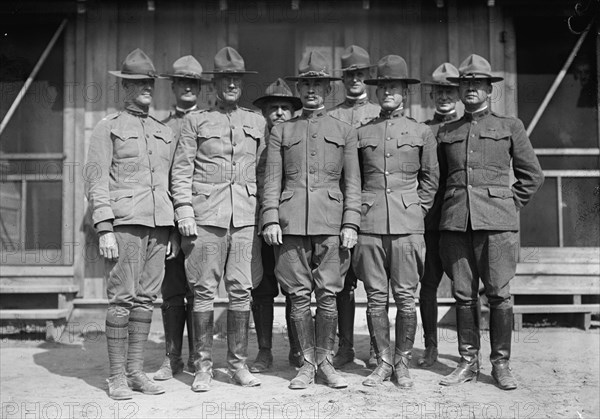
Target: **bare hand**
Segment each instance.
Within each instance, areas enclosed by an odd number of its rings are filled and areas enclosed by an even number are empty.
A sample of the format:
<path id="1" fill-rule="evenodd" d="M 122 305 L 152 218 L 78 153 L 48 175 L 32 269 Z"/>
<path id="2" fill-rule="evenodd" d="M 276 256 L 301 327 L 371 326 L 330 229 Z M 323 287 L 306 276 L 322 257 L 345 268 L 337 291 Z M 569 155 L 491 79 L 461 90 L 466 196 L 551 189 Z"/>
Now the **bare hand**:
<path id="1" fill-rule="evenodd" d="M 344 227 L 341 231 L 340 235 L 341 241 L 341 247 L 347 249 L 351 249 L 356 245 L 358 236 L 357 231 L 352 228 Z"/>
<path id="2" fill-rule="evenodd" d="M 279 224 L 272 224 L 268 226 L 263 230 L 263 237 L 265 241 L 269 245 L 279 245 L 283 244 L 282 239 L 282 231 Z"/>
<path id="3" fill-rule="evenodd" d="M 115 236 L 113 232 L 105 232 L 100 235 L 99 240 L 99 249 L 100 255 L 108 259 L 112 260 L 116 260 L 119 256 L 118 245 Z"/>
<path id="4" fill-rule="evenodd" d="M 182 236 L 197 236 L 197 232 L 196 223 L 194 218 L 188 217 L 190 218 L 186 218 L 179 220 L 178 225 L 179 232 L 180 232 Z"/>
<path id="5" fill-rule="evenodd" d="M 170 260 L 176 258 L 179 253 L 181 247 L 180 242 L 180 236 L 176 230 L 172 230 L 174 231 L 170 234 L 168 244 L 167 242 L 166 260 Z"/>

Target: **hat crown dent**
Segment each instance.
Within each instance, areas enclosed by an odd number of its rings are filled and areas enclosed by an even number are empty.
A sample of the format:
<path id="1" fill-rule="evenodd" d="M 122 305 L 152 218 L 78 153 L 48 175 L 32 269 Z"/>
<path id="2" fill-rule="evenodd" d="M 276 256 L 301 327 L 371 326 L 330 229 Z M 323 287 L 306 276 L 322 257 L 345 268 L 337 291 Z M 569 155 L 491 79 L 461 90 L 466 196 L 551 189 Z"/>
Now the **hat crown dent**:
<path id="1" fill-rule="evenodd" d="M 389 55 L 384 57 L 379 61 L 377 69 L 377 78 L 408 78 L 408 69 L 406 61 L 402 57 L 395 55 Z"/>
<path id="2" fill-rule="evenodd" d="M 343 69 L 362 68 L 371 66 L 369 53 L 361 47 L 356 45 L 351 45 L 346 49 L 341 57 L 341 61 Z"/>
<path id="3" fill-rule="evenodd" d="M 311 50 L 300 62 L 298 68 L 300 76 L 305 75 L 312 75 L 329 76 L 326 59 L 322 54 L 317 51 Z"/>
<path id="4" fill-rule="evenodd" d="M 122 64 L 121 73 L 125 74 L 138 75 L 147 75 L 154 78 L 156 71 L 152 61 L 146 53 L 139 48 L 136 48 L 127 55 Z"/>
<path id="5" fill-rule="evenodd" d="M 447 79 L 449 77 L 459 77 L 459 72 L 457 68 L 453 65 L 451 63 L 445 62 L 435 69 L 432 75 L 432 82 L 438 84 L 446 84 L 451 85 L 454 84 Z"/>
<path id="6" fill-rule="evenodd" d="M 265 96 L 273 96 L 290 97 L 294 97 L 291 90 L 285 81 L 280 78 L 278 78 L 275 82 L 271 83 L 265 90 Z"/>
<path id="7" fill-rule="evenodd" d="M 214 70 L 217 72 L 225 72 L 229 71 L 238 72 L 245 72 L 245 62 L 242 56 L 232 47 L 226 46 L 216 53 L 214 60 Z"/>
<path id="8" fill-rule="evenodd" d="M 173 64 L 173 75 L 195 76 L 198 77 L 202 75 L 203 69 L 201 65 L 194 57 L 190 55 L 186 55 L 176 60 Z"/>
<path id="9" fill-rule="evenodd" d="M 476 75 L 492 75 L 491 66 L 489 62 L 484 58 L 476 54 L 472 54 L 466 59 L 461 64 L 459 71 L 461 76 Z"/>

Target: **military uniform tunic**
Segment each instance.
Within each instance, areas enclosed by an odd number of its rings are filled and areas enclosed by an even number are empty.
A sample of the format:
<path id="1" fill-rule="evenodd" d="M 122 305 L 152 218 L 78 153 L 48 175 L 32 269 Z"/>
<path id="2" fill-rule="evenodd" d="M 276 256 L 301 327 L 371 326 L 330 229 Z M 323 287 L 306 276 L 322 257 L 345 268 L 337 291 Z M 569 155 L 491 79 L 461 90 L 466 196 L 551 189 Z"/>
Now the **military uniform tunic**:
<path id="1" fill-rule="evenodd" d="M 380 112 L 380 106 L 370 102 L 367 96 L 363 98 L 354 100 L 348 98 L 343 102 L 328 111 L 328 114 L 357 128 L 368 123 L 373 119 L 378 117 Z"/>
<path id="2" fill-rule="evenodd" d="M 435 138 L 428 127 L 404 116 L 402 108 L 391 112 L 387 112 L 358 130 L 358 143 L 362 177 L 362 214 L 359 238 L 354 254 L 353 266 L 359 278 L 363 280 L 367 293 L 369 310 L 384 309 L 388 294 L 388 276 L 393 294 L 399 310 L 414 311 L 414 293 L 423 271 L 424 247 L 424 215 L 431 208 L 438 185 L 439 175 Z"/>
<path id="3" fill-rule="evenodd" d="M 259 283 L 262 273 L 262 266 L 260 258 L 260 242 L 256 232 L 257 210 L 256 161 L 260 152 L 258 148 L 264 141 L 265 121 L 261 114 L 239 107 L 228 107 L 221 103 L 210 110 L 193 112 L 186 117 L 183 123 L 179 142 L 175 155 L 172 172 L 172 192 L 177 220 L 194 217 L 198 228 L 198 236 L 182 238 L 182 247 L 186 256 L 186 272 L 188 280 L 194 289 L 194 311 L 209 311 L 213 309 L 213 303 L 219 281 L 223 276 L 229 296 L 229 309 L 245 311 L 250 309 L 250 290 Z"/>
<path id="4" fill-rule="evenodd" d="M 446 180 L 441 216 L 440 228 L 442 235 L 440 244 L 444 270 L 454 282 L 455 298 L 459 304 L 470 304 L 476 302 L 479 276 L 484 284 L 491 307 L 510 308 L 509 280 L 514 277 L 518 255 L 518 210 L 525 206 L 542 184 L 544 177 L 538 160 L 521 121 L 515 118 L 501 116 L 486 109 L 473 113 L 466 113 L 460 120 L 444 125 L 438 132 L 443 172 Z M 514 184 L 510 184 L 511 170 L 516 180 Z"/>

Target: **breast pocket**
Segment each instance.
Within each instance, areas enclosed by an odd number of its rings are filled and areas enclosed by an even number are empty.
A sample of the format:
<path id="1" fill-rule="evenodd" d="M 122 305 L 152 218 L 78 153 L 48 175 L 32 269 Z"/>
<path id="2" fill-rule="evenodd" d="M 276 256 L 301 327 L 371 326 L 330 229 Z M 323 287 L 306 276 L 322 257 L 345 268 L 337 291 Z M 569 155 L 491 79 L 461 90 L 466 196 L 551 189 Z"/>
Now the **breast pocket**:
<path id="1" fill-rule="evenodd" d="M 140 154 L 140 149 L 138 135 L 137 131 L 114 129 L 111 132 L 111 137 L 113 141 L 113 157 L 117 159 L 137 158 Z"/>
<path id="2" fill-rule="evenodd" d="M 507 167 L 510 160 L 510 149 L 511 145 L 510 140 L 511 134 L 509 130 L 489 128 L 480 132 L 479 137 L 483 144 L 483 156 L 485 164 L 492 164 L 496 167 Z"/>
<path id="3" fill-rule="evenodd" d="M 153 134 L 153 136 L 157 145 L 157 149 L 161 156 L 163 160 L 167 163 L 167 168 L 170 164 L 171 158 L 172 135 L 169 132 L 158 131 Z"/>
<path id="4" fill-rule="evenodd" d="M 424 139 L 418 136 L 404 135 L 397 139 L 398 159 L 401 166 L 400 168 L 403 172 L 410 173 L 416 173 L 420 168 L 420 151 L 424 143 Z"/>
<path id="5" fill-rule="evenodd" d="M 220 140 L 221 136 L 221 129 L 218 127 L 214 127 L 210 128 L 205 128 L 200 131 L 197 136 L 198 146 L 199 151 L 204 155 L 208 157 L 214 157 L 219 156 L 223 154 L 223 146 Z"/>
<path id="6" fill-rule="evenodd" d="M 345 143 L 345 138 L 334 136 L 325 136 L 324 139 L 325 146 L 324 155 L 325 162 L 324 163 L 324 169 L 326 173 L 331 174 L 338 175 L 341 173 L 343 166 L 343 159 Z"/>
<path id="7" fill-rule="evenodd" d="M 304 152 L 304 148 L 301 143 L 303 138 L 299 137 L 296 137 L 294 138 L 284 139 L 281 146 L 282 146 L 284 159 L 285 169 L 286 173 L 296 173 L 300 170 L 300 166 L 303 161 L 305 161 Z"/>

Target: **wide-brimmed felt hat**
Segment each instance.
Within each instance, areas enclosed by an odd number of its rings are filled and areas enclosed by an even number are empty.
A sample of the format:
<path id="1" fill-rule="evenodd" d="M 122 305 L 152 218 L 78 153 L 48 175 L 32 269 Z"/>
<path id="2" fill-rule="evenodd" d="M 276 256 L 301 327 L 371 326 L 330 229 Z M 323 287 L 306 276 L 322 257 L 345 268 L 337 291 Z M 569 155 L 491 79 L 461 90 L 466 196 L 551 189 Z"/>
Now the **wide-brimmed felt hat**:
<path id="1" fill-rule="evenodd" d="M 379 60 L 377 64 L 377 77 L 372 79 L 365 80 L 364 83 L 368 85 L 376 85 L 383 81 L 402 81 L 408 84 L 413 84 L 420 83 L 420 80 L 408 77 L 408 67 L 406 61 L 401 57 L 397 55 L 387 55 Z"/>
<path id="2" fill-rule="evenodd" d="M 433 72 L 431 80 L 422 83 L 423 85 L 440 86 L 452 86 L 457 87 L 459 83 L 449 81 L 447 77 L 459 77 L 459 72 L 457 68 L 453 65 L 451 63 L 445 62 L 435 69 L 435 71 Z"/>
<path id="3" fill-rule="evenodd" d="M 234 48 L 227 46 L 217 52 L 214 58 L 214 69 L 211 71 L 204 71 L 205 74 L 213 74 L 217 75 L 222 74 L 237 74 L 241 75 L 246 74 L 257 74 L 257 72 L 248 70 L 245 69 L 245 63 L 242 57 Z"/>
<path id="4" fill-rule="evenodd" d="M 295 111 L 303 107 L 300 98 L 294 96 L 291 90 L 287 84 L 283 79 L 279 78 L 269 85 L 265 91 L 265 95 L 253 101 L 253 105 L 259 108 L 261 108 L 266 105 L 270 101 L 277 101 L 284 100 L 290 102 Z"/>
<path id="5" fill-rule="evenodd" d="M 488 79 L 492 83 L 502 81 L 503 77 L 493 76 L 490 63 L 484 58 L 476 54 L 470 54 L 459 66 L 459 77 L 448 77 L 447 80 L 453 82 L 459 82 L 460 80 L 471 79 Z"/>
<path id="6" fill-rule="evenodd" d="M 109 73 L 118 77 L 128 79 L 153 79 L 160 78 L 156 71 L 151 59 L 140 49 L 138 48 L 129 53 L 123 62 L 122 67 L 120 71 L 109 71 Z"/>
<path id="7" fill-rule="evenodd" d="M 203 70 L 201 65 L 194 57 L 190 55 L 185 56 L 181 57 L 174 62 L 172 67 L 172 71 L 168 73 L 162 73 L 161 76 L 171 78 L 181 78 L 199 80 L 204 81 L 208 81 L 207 79 L 202 77 Z"/>
<path id="8" fill-rule="evenodd" d="M 298 76 L 291 76 L 285 77 L 286 80 L 291 81 L 297 81 L 301 79 L 326 79 L 332 81 L 337 80 L 341 80 L 341 78 L 332 76 L 328 73 L 327 60 L 319 51 L 312 50 L 305 54 L 301 60 L 298 67 Z"/>
<path id="9" fill-rule="evenodd" d="M 367 69 L 375 66 L 375 64 L 370 63 L 370 57 L 368 52 L 364 49 L 359 46 L 352 45 L 346 48 L 341 57 L 342 68 L 333 70 L 335 71 L 353 71 L 363 69 Z"/>

